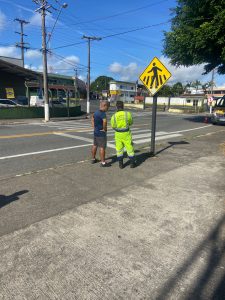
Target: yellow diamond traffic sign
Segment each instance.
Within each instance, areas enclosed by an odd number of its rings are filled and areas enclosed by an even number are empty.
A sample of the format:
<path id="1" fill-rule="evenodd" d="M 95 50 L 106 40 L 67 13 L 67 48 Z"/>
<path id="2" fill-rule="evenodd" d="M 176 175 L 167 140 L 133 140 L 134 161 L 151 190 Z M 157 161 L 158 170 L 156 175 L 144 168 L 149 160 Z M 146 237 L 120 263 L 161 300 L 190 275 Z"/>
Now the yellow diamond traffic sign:
<path id="1" fill-rule="evenodd" d="M 150 63 L 148 66 L 140 76 L 139 78 L 150 92 L 152 94 L 150 95 L 155 95 L 159 90 L 168 80 L 172 75 L 157 57 L 155 57 Z"/>

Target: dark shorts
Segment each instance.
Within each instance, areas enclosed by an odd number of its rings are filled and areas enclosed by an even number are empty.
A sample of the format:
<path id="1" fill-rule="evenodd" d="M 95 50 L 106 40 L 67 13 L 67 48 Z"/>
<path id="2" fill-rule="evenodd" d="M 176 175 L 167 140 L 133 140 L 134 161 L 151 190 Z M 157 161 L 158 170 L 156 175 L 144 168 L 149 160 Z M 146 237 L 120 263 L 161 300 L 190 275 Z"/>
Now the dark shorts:
<path id="1" fill-rule="evenodd" d="M 105 136 L 99 136 L 101 137 L 97 136 L 94 136 L 94 146 L 101 147 L 99 148 L 104 148 L 105 150 L 107 143 L 107 137 Z"/>

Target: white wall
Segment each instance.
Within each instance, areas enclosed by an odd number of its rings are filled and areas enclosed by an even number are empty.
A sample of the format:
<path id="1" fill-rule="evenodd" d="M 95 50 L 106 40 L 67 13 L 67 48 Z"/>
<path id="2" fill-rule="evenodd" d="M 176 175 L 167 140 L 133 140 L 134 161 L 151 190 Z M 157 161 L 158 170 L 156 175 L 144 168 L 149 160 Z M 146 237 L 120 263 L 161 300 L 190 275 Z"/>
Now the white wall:
<path id="1" fill-rule="evenodd" d="M 193 100 L 197 100 L 198 99 L 193 99 L 186 97 L 188 98 L 175 97 L 171 97 L 170 100 L 170 105 L 173 106 L 193 106 Z M 169 97 L 158 97 L 157 100 L 158 105 L 164 105 L 165 102 L 165 105 L 168 105 L 169 99 Z M 153 97 L 147 97 L 145 98 L 146 104 L 153 104 Z M 198 106 L 201 106 L 202 104 L 202 99 L 199 99 L 198 104 Z M 188 101 L 186 100 L 190 100 L 190 102 Z"/>
<path id="2" fill-rule="evenodd" d="M 114 90 L 129 91 L 135 91 L 136 85 L 131 83 L 132 84 L 126 83 L 110 83 L 110 90 Z M 121 86 L 123 87 L 120 87 Z"/>

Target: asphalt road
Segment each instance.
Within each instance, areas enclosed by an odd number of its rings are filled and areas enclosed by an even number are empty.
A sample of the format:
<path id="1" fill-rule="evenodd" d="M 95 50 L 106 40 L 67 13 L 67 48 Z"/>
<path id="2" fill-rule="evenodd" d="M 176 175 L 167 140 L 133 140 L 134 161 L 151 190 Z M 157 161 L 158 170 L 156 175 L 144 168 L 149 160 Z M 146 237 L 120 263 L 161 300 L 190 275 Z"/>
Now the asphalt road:
<path id="1" fill-rule="evenodd" d="M 92 129 L 89 119 L 82 119 L 78 120 L 63 121 L 44 123 L 39 121 L 27 124 L 9 125 L 0 125 L 0 179 L 31 172 L 90 159 L 90 149 L 92 142 Z M 157 113 L 156 145 L 166 142 L 182 141 L 191 137 L 221 130 L 221 126 L 214 126 L 204 123 L 204 116 L 179 115 L 164 113 Z M 151 111 L 132 110 L 134 122 L 132 129 L 133 137 L 136 149 L 143 147 L 149 147 L 151 138 Z M 115 154 L 113 138 L 113 133 L 109 125 L 108 136 L 108 156 Z M 108 113 L 108 120 L 115 109 L 112 107 Z M 96 102 L 92 104 L 92 110 L 98 106 Z"/>

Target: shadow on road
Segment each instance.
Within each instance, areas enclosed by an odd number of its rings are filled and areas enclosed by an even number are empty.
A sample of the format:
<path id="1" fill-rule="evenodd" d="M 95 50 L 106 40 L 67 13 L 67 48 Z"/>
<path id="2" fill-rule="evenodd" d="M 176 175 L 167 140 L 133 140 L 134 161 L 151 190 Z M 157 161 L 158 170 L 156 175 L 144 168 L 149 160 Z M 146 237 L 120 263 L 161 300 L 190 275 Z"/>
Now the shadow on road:
<path id="1" fill-rule="evenodd" d="M 24 190 L 17 192 L 8 196 L 2 195 L 0 195 L 0 208 L 2 208 L 2 207 L 7 205 L 14 201 L 19 200 L 19 196 L 24 195 L 22 194 L 28 193 L 28 190 Z"/>
<path id="2" fill-rule="evenodd" d="M 140 153 L 140 150 L 135 150 L 136 166 L 137 167 L 144 163 L 147 159 L 151 158 L 153 156 L 148 152 Z M 154 156 L 156 156 L 162 152 L 174 146 L 179 145 L 185 145 L 189 144 L 188 142 L 184 141 L 179 141 L 175 142 L 168 142 L 169 145 L 162 149 L 157 151 Z M 109 163 L 113 164 L 118 162 L 116 155 L 106 158 L 108 159 L 111 159 L 111 162 Z M 130 166 L 130 160 L 128 160 L 124 163 L 124 167 L 127 167 L 129 164 Z M 125 151 L 124 156 L 124 158 L 127 158 L 127 155 Z M 139 153 L 141 154 L 138 154 Z"/>
<path id="3" fill-rule="evenodd" d="M 183 119 L 191 122 L 200 123 L 204 123 L 208 122 L 206 123 L 211 123 L 211 118 L 209 117 L 207 117 L 207 121 L 205 120 L 206 116 L 203 115 L 199 116 L 194 116 L 186 117 Z"/>
<path id="4" fill-rule="evenodd" d="M 189 271 L 191 272 L 195 267 L 197 268 L 199 260 L 206 256 L 203 252 L 207 252 L 207 262 L 205 264 L 203 269 L 193 281 L 194 283 L 188 289 L 185 297 L 181 298 L 186 300 L 190 299 L 192 300 L 207 299 L 220 300 L 225 299 L 225 234 L 224 236 L 225 228 L 225 215 L 223 215 L 208 235 L 193 252 L 191 256 L 177 269 L 172 277 L 166 282 L 156 298 L 158 300 L 164 299 L 168 299 L 170 294 L 173 290 L 178 288 L 179 282 L 182 282 L 183 278 Z"/>
<path id="5" fill-rule="evenodd" d="M 179 145 L 185 145 L 189 144 L 188 142 L 184 141 L 178 141 L 176 142 L 168 142 L 169 145 L 162 149 L 157 151 L 155 154 L 156 155 L 157 155 L 166 150 L 174 146 Z"/>

